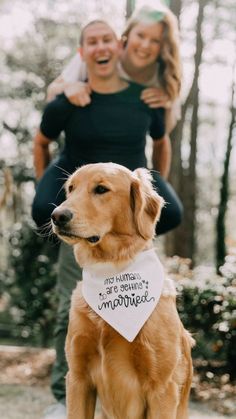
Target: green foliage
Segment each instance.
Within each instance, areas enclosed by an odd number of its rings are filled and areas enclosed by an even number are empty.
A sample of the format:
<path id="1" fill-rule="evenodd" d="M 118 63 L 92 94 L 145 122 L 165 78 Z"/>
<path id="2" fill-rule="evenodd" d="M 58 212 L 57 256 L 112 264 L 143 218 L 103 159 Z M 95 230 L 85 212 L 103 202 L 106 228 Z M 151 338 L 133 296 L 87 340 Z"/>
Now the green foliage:
<path id="1" fill-rule="evenodd" d="M 178 258 L 168 259 L 170 276 L 177 276 L 178 299 L 177 297 L 178 310 L 185 326 L 193 335 L 197 343 L 193 351 L 193 356 L 208 361 L 217 361 L 221 363 L 233 379 L 236 375 L 235 365 L 236 349 L 236 258 L 228 256 L 224 265 L 221 269 L 221 276 L 216 275 L 211 268 L 199 267 L 191 271 L 186 264 Z M 55 290 L 56 272 L 57 246 L 52 243 L 46 242 L 36 234 L 32 225 L 30 225 L 27 217 L 23 222 L 15 224 L 9 238 L 11 246 L 10 264 L 2 286 L 3 292 L 10 294 L 10 304 L 9 313 L 15 325 L 14 336 L 28 343 L 46 346 L 51 342 L 55 320 L 57 301 Z"/>
<path id="2" fill-rule="evenodd" d="M 196 340 L 196 346 L 193 351 L 193 356 L 208 361 L 216 360 L 222 363 L 232 378 L 236 378 L 236 367 L 235 363 L 236 355 L 236 257 L 228 256 L 225 263 L 221 268 L 221 276 L 216 275 L 211 268 L 203 267 L 196 268 L 194 271 L 187 271 L 178 282 L 178 287 L 179 295 L 177 299 L 179 313 L 185 326 L 193 335 Z"/>
<path id="3" fill-rule="evenodd" d="M 28 220 L 15 224 L 9 238 L 11 248 L 10 261 L 4 282 L 4 291 L 10 295 L 10 307 L 9 312 L 16 326 L 14 329 L 14 334 L 16 338 L 45 346 L 47 346 L 53 335 L 53 325 L 55 321 L 56 309 L 57 302 L 55 290 L 56 276 L 56 269 L 57 247 L 54 243 L 45 242 L 41 237 L 37 235 L 33 227 Z"/>

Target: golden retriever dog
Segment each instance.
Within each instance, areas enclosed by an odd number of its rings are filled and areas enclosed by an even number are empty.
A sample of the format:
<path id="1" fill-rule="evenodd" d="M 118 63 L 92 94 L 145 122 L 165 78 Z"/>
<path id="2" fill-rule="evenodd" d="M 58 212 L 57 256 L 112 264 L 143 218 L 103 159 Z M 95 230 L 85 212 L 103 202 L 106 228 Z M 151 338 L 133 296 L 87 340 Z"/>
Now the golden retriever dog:
<path id="1" fill-rule="evenodd" d="M 100 400 L 103 418 L 112 419 L 188 419 L 188 400 L 192 377 L 191 347 L 193 340 L 183 326 L 177 313 L 175 290 L 171 280 L 163 277 L 162 265 L 154 254 L 152 239 L 164 200 L 152 189 L 151 177 L 146 169 L 138 169 L 133 172 L 119 165 L 111 163 L 98 163 L 84 166 L 77 170 L 66 182 L 67 199 L 52 212 L 52 223 L 54 232 L 63 240 L 73 246 L 76 259 L 83 268 L 83 281 L 78 284 L 72 295 L 69 324 L 66 345 L 66 353 L 69 369 L 66 381 L 68 419 L 93 419 L 95 414 L 96 396 Z"/>

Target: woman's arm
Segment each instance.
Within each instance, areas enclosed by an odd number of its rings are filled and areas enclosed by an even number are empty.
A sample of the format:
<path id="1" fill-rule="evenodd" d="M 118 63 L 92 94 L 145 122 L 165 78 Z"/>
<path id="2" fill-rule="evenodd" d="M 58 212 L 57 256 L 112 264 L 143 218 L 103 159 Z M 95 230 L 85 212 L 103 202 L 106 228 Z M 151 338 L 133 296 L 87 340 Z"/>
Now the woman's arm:
<path id="1" fill-rule="evenodd" d="M 74 105 L 83 107 L 91 103 L 91 96 L 90 98 L 91 93 L 91 89 L 88 83 L 77 81 L 78 82 L 70 83 L 66 83 L 68 84 L 64 87 L 64 91 L 65 95 L 70 102 Z"/>
<path id="2" fill-rule="evenodd" d="M 79 81 L 71 83 L 69 82 L 65 82 L 61 75 L 52 82 L 48 87 L 47 92 L 47 102 L 53 101 L 58 94 L 64 93 L 68 100 L 74 105 L 83 107 L 87 105 L 91 102 L 91 89 L 88 83 L 81 82 Z"/>
<path id="3" fill-rule="evenodd" d="M 90 96 L 91 90 L 89 86 L 86 82 L 87 78 L 87 69 L 85 64 L 81 58 L 79 51 L 69 62 L 60 75 L 48 86 L 47 93 L 47 102 L 51 101 L 58 95 L 64 92 L 66 96 L 71 103 L 77 106 L 85 106 L 91 102 Z"/>
<path id="4" fill-rule="evenodd" d="M 56 96 L 64 92 L 64 88 L 65 89 L 67 84 L 63 78 L 62 75 L 60 75 L 51 83 L 49 85 L 47 89 L 46 101 L 49 102 L 50 102 L 55 99 Z"/>

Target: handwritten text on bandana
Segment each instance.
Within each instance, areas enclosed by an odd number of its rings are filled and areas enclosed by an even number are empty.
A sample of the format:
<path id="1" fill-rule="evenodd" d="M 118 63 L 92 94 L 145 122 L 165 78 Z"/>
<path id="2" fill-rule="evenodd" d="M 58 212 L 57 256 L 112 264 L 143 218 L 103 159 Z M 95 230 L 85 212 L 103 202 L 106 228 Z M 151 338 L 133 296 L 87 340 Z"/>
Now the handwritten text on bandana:
<path id="1" fill-rule="evenodd" d="M 83 275 L 82 292 L 85 299 L 91 308 L 127 340 L 132 342 L 157 305 L 160 297 L 164 280 L 164 271 L 154 249 L 143 252 L 137 256 L 133 262 L 122 271 L 111 275 L 104 274 L 100 276 L 86 269 L 83 270 Z"/>

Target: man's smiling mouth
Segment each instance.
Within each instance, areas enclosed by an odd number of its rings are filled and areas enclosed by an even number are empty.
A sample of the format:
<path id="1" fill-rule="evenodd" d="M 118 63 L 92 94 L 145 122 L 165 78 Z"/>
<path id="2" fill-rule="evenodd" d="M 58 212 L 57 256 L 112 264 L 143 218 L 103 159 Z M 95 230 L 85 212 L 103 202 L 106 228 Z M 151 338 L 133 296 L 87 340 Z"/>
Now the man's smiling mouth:
<path id="1" fill-rule="evenodd" d="M 102 65 L 109 63 L 110 59 L 108 58 L 99 58 L 101 59 L 97 59 L 96 62 L 97 64 Z"/>

